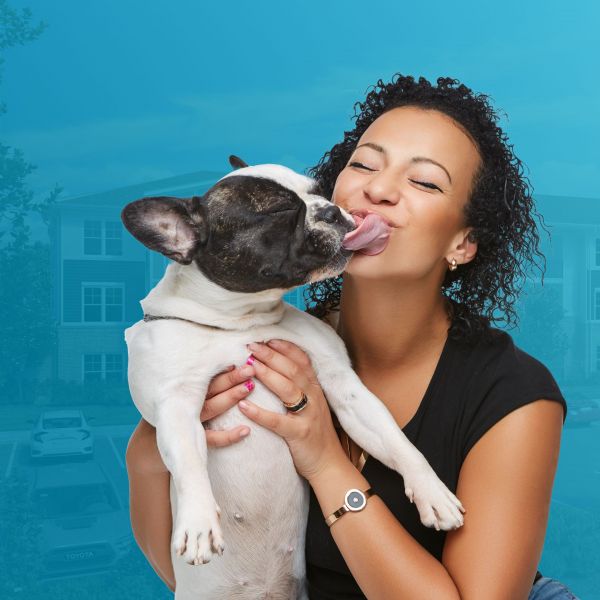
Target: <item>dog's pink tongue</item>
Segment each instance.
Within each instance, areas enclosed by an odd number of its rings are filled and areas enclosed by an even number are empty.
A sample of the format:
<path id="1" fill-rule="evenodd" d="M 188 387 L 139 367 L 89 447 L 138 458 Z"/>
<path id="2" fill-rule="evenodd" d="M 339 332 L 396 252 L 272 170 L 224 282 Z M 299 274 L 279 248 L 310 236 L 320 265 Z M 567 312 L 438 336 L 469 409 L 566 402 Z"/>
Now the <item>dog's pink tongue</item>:
<path id="1" fill-rule="evenodd" d="M 345 235 L 342 245 L 343 248 L 369 255 L 375 255 L 383 251 L 387 244 L 392 228 L 379 215 L 372 213 L 368 213 L 364 219 L 357 215 L 352 215 L 358 228 Z"/>

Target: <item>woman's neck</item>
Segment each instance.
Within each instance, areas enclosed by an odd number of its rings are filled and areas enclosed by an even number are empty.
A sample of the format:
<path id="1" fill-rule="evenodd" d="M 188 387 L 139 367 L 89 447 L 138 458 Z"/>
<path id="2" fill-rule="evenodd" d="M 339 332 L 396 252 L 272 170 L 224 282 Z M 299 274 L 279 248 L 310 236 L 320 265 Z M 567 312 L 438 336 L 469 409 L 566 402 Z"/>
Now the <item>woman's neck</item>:
<path id="1" fill-rule="evenodd" d="M 414 365 L 444 344 L 450 323 L 446 308 L 447 302 L 437 287 L 433 289 L 431 281 L 413 282 L 399 285 L 396 281 L 354 280 L 346 274 L 341 294 L 338 333 L 344 341 L 355 370 L 387 372 Z"/>

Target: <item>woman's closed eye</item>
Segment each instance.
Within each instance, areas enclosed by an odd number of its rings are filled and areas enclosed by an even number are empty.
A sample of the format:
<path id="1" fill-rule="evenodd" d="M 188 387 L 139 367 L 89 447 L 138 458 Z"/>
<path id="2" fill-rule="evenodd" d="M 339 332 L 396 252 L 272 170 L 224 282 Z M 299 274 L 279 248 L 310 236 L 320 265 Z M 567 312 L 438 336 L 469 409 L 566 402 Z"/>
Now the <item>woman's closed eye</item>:
<path id="1" fill-rule="evenodd" d="M 441 188 L 438 186 L 430 182 L 416 180 L 410 179 L 409 181 L 418 185 L 420 185 L 429 189 L 436 189 L 441 192 L 442 192 Z"/>
<path id="2" fill-rule="evenodd" d="M 437 190 L 443 193 L 441 188 L 435 184 L 430 182 L 411 179 L 408 180 L 411 182 L 424 187 L 428 189 Z M 347 166 L 351 166 L 373 172 L 376 170 L 366 166 L 362 163 L 354 161 Z"/>
<path id="3" fill-rule="evenodd" d="M 373 171 L 376 169 L 372 169 L 359 162 L 352 162 L 347 166 L 354 166 L 358 168 L 365 169 L 369 171 Z"/>

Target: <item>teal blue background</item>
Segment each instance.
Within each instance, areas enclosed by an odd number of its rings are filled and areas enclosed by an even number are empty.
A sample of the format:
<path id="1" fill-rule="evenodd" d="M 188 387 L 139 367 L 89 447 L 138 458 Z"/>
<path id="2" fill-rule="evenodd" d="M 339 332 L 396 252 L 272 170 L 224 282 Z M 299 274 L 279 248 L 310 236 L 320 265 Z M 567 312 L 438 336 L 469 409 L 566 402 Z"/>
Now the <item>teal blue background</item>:
<path id="1" fill-rule="evenodd" d="M 544 286 L 532 275 L 519 305 L 521 327 L 511 331 L 518 345 L 550 367 L 569 404 L 541 571 L 566 583 L 583 599 L 600 596 L 600 172 L 600 53 L 597 46 L 600 11 L 594 2 L 428 2 L 424 4 L 392 2 L 217 2 L 14 0 L 0 3 L 0 16 L 8 7 L 33 9 L 32 25 L 44 20 L 46 28 L 34 39 L 6 47 L 1 36 L 2 76 L 0 96 L 7 112 L 0 116 L 0 331 L 0 458 L 2 535 L 0 593 L 3 598 L 127 598 L 132 588 L 136 597 L 171 598 L 134 543 L 128 525 L 127 480 L 123 462 L 127 440 L 138 417 L 126 391 L 123 329 L 141 317 L 139 301 L 161 276 L 166 262 L 144 250 L 119 227 L 119 209 L 130 200 L 152 193 L 200 194 L 229 169 L 226 157 L 233 152 L 251 163 L 274 162 L 304 172 L 352 126 L 353 103 L 363 98 L 368 86 L 397 72 L 432 78 L 449 75 L 492 97 L 519 156 L 527 163 L 538 206 L 553 236 L 542 240 L 548 263 Z M 30 434 L 41 411 L 67 407 L 82 409 L 94 436 L 94 458 L 31 459 Z M 39 490 L 52 474 L 61 518 L 50 518 L 40 503 Z M 110 489 L 102 507 L 86 502 L 82 483 L 95 477 Z"/>

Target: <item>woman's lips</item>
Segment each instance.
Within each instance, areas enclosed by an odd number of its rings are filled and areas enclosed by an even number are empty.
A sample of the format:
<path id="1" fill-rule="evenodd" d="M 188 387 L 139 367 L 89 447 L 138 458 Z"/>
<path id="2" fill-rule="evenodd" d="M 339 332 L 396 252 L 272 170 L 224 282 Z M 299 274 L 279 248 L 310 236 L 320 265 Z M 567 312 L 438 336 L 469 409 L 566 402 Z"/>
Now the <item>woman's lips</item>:
<path id="1" fill-rule="evenodd" d="M 385 248 L 388 242 L 392 227 L 385 218 L 377 213 L 366 211 L 354 211 L 350 213 L 354 219 L 357 227 L 352 231 L 345 235 L 342 245 L 343 248 L 364 254 L 371 255 L 375 255 L 381 253 Z"/>

